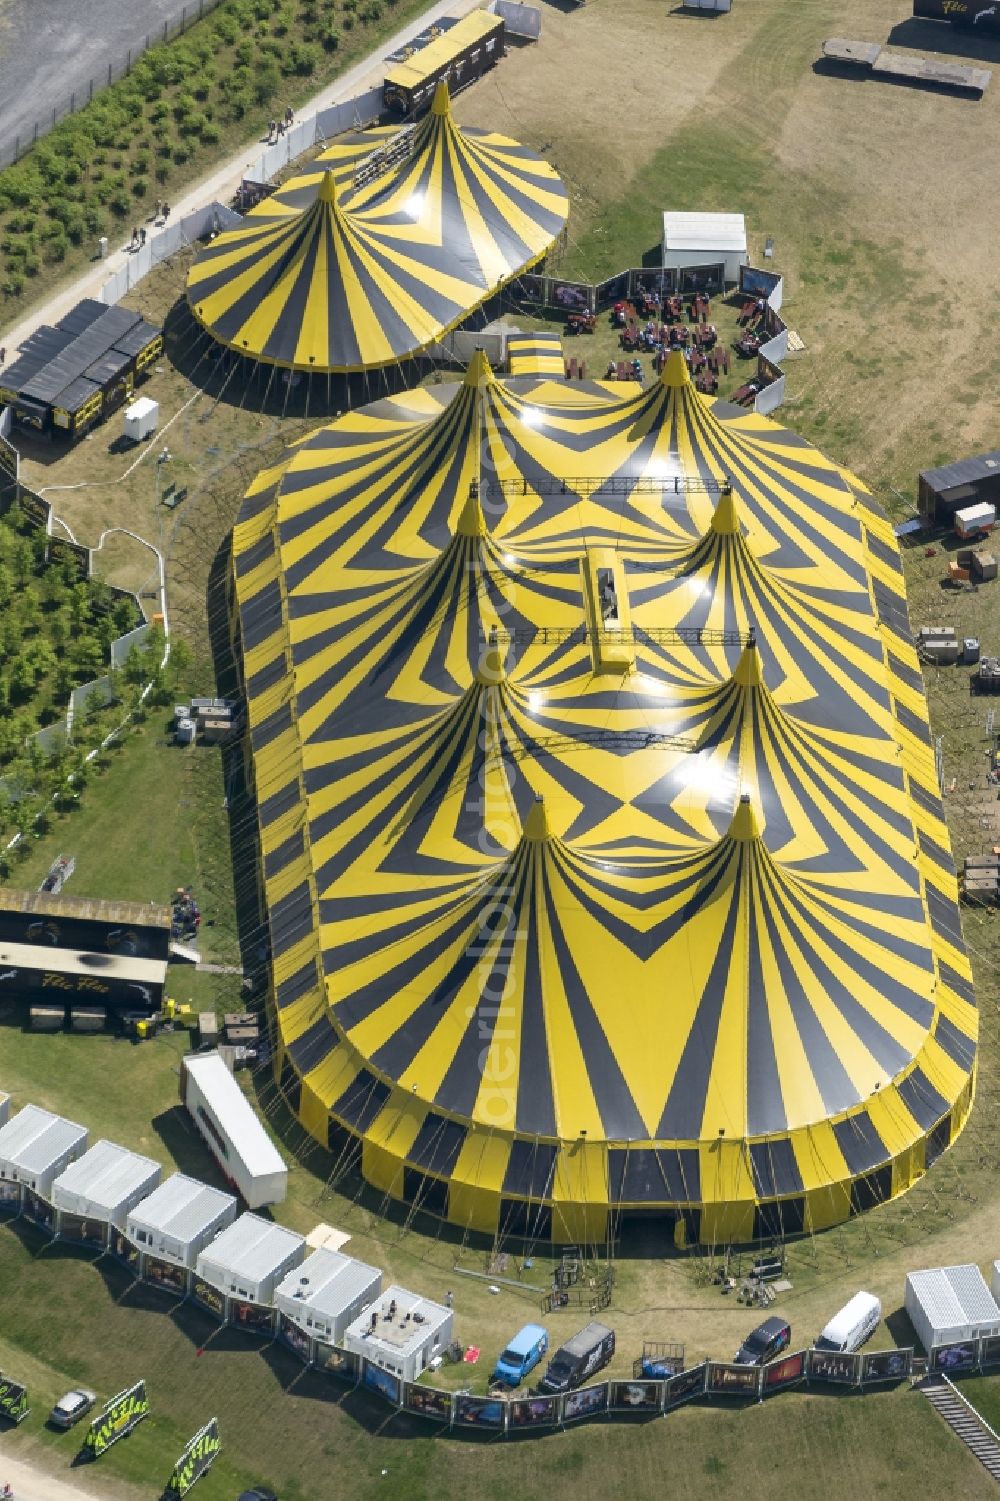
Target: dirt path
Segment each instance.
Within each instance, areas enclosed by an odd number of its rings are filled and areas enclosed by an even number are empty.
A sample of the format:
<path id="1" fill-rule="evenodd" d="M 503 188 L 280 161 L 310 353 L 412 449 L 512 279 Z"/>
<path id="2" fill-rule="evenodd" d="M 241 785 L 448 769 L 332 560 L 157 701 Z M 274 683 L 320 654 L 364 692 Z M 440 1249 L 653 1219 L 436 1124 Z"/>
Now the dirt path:
<path id="1" fill-rule="evenodd" d="M 297 114 L 302 120 L 333 105 L 350 99 L 372 87 L 383 76 L 383 58 L 407 43 L 430 23 L 445 15 L 462 16 L 476 7 L 480 0 L 434 0 L 422 14 L 300 108 Z M 99 297 L 101 287 L 127 260 L 124 248 L 117 248 L 51 297 L 47 303 L 36 308 L 17 325 L 0 334 L 0 342 L 6 347 L 8 363 L 14 359 L 22 341 L 40 324 L 53 324 L 84 297 Z M 179 200 L 173 200 L 171 207 L 172 222 L 212 200 L 225 202 L 234 196 L 249 162 L 262 152 L 264 141 L 259 137 L 251 140 L 207 176 L 190 187 Z"/>
<path id="2" fill-rule="evenodd" d="M 0 1487 L 8 1483 L 13 1487 L 15 1501 L 106 1501 L 109 1493 L 106 1486 L 102 1486 L 101 1494 L 74 1481 L 55 1477 L 32 1465 L 13 1459 L 5 1454 L 0 1454 Z M 116 1486 L 116 1494 L 121 1494 Z"/>

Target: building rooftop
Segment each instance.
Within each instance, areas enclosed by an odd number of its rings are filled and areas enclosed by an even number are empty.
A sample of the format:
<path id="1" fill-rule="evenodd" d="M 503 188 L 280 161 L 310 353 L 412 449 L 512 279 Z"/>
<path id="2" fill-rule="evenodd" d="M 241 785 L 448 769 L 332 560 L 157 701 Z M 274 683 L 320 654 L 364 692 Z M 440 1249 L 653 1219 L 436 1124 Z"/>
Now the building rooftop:
<path id="1" fill-rule="evenodd" d="M 256 1282 L 261 1280 L 281 1266 L 287 1257 L 306 1244 L 302 1236 L 251 1213 L 244 1213 L 212 1241 L 199 1258 L 200 1273 L 211 1282 L 211 1269 L 216 1266 L 233 1277 Z"/>
<path id="2" fill-rule="evenodd" d="M 187 1244 L 238 1202 L 234 1196 L 179 1173 L 175 1173 L 160 1185 L 134 1208 L 129 1217 L 129 1222 L 170 1236 Z"/>
<path id="3" fill-rule="evenodd" d="M 393 1284 L 382 1293 L 375 1303 L 352 1323 L 347 1332 L 360 1339 L 393 1351 L 398 1355 L 405 1355 L 422 1344 L 429 1333 L 453 1315 L 451 1310 Z M 389 1310 L 394 1301 L 396 1306 L 393 1316 L 389 1318 Z M 377 1316 L 377 1323 L 372 1327 L 372 1316 Z"/>
<path id="4" fill-rule="evenodd" d="M 990 477 L 1000 479 L 1000 449 L 960 460 L 947 465 L 919 472 L 919 480 L 938 493 L 950 490 L 962 484 L 969 484 Z"/>
<path id="5" fill-rule="evenodd" d="M 747 248 L 745 215 L 736 213 L 721 213 L 665 211 L 663 215 L 663 235 L 665 247 L 671 250 L 686 251 L 700 251 L 709 249 L 733 252 L 745 252 Z"/>
<path id="6" fill-rule="evenodd" d="M 86 1128 L 29 1103 L 0 1129 L 0 1163 L 9 1164 L 24 1173 L 41 1172 L 50 1167 L 63 1153 L 86 1143 L 88 1133 Z"/>
<path id="7" fill-rule="evenodd" d="M 381 1277 L 380 1270 L 334 1250 L 319 1249 L 314 1251 L 297 1267 L 287 1274 L 276 1290 L 276 1300 L 283 1310 L 298 1321 L 308 1313 L 331 1319 L 335 1318 L 353 1303 L 357 1297 L 371 1287 L 374 1280 Z"/>
<path id="8" fill-rule="evenodd" d="M 922 1270 L 908 1274 L 908 1280 L 934 1328 L 943 1329 L 956 1325 L 981 1322 L 997 1322 L 1000 1318 L 1000 1311 L 977 1265 L 964 1265 L 952 1267 Z"/>
<path id="9" fill-rule="evenodd" d="M 124 1202 L 131 1194 L 159 1178 L 161 1167 L 157 1162 L 102 1138 L 60 1174 L 53 1184 L 53 1195 L 68 1194 L 84 1197 L 101 1208 L 112 1211 Z"/>

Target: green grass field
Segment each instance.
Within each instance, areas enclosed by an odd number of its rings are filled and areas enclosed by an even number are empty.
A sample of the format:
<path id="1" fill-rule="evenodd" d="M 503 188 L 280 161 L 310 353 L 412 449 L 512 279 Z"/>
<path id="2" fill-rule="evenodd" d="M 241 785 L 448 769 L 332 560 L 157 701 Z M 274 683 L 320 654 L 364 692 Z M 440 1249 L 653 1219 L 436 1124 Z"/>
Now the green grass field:
<path id="1" fill-rule="evenodd" d="M 811 68 L 825 35 L 885 37 L 908 8 L 904 0 L 744 0 L 716 23 L 674 15 L 660 0 L 593 0 L 580 12 L 544 6 L 542 43 L 513 55 L 456 103 L 460 119 L 506 131 L 549 153 L 573 192 L 571 235 L 558 274 L 596 279 L 641 260 L 658 242 L 663 207 L 744 209 L 756 244 L 774 234 L 777 268 L 787 274 L 785 313 L 808 347 L 788 368 L 789 399 L 780 417 L 860 474 L 896 512 L 911 506 L 918 467 L 996 445 L 992 382 L 998 359 L 985 336 L 998 300 L 990 279 L 996 197 L 985 190 L 982 142 L 1000 105 L 821 76 Z M 62 1467 L 72 1445 L 42 1429 L 45 1406 L 69 1380 L 89 1381 L 104 1394 L 146 1374 L 155 1416 L 102 1461 L 102 1473 L 137 1497 L 156 1493 L 182 1441 L 213 1413 L 222 1423 L 225 1452 L 198 1495 L 223 1501 L 250 1475 L 271 1481 L 286 1501 L 394 1495 L 564 1500 L 589 1487 L 755 1500 L 803 1482 L 832 1496 L 873 1496 L 908 1486 L 977 1498 L 994 1484 L 916 1393 L 787 1395 L 750 1410 L 687 1408 L 659 1422 L 591 1426 L 509 1444 L 445 1437 L 304 1372 L 292 1357 L 127 1293 L 118 1274 L 0 1228 L 0 1369 L 26 1374 L 37 1392 L 31 1419 L 3 1443 Z M 804 1344 L 859 1286 L 881 1295 L 889 1320 L 877 1339 L 883 1346 L 912 1337 L 900 1308 L 905 1271 L 917 1266 L 991 1260 L 1000 1247 L 1000 1202 L 993 1114 L 1000 1101 L 996 917 L 977 911 L 965 919 L 984 1020 L 977 1109 L 957 1146 L 902 1200 L 789 1249 L 790 1291 L 779 1306 Z M 33 844 L 13 880 L 34 886 L 57 852 L 76 853 L 79 893 L 162 900 L 175 884 L 193 884 L 213 922 L 200 936 L 206 956 L 225 964 L 238 957 L 224 777 L 218 751 L 177 751 L 151 717 L 88 789 L 83 807 Z M 56 465 L 36 457 L 38 483 L 88 482 L 67 501 L 75 531 L 89 540 L 114 516 L 129 516 L 165 549 L 177 625 L 196 650 L 190 691 L 209 691 L 207 577 L 247 481 L 307 419 L 279 420 L 235 404 L 200 397 L 170 433 L 192 496 L 176 514 L 159 509 L 146 473 L 114 485 L 101 438 Z M 276 1216 L 303 1232 L 322 1220 L 350 1231 L 352 1252 L 433 1297 L 455 1289 L 459 1339 L 483 1346 L 480 1365 L 441 1375 L 481 1391 L 500 1342 L 539 1308 L 528 1287 L 488 1294 L 486 1247 L 456 1244 L 440 1226 L 412 1222 L 351 1179 L 328 1185 L 336 1165 L 292 1127 L 265 1079 L 246 1083 L 293 1164 L 289 1197 Z M 33 1037 L 0 1016 L 0 1087 L 82 1119 L 91 1129 L 207 1176 L 212 1166 L 175 1105 L 182 1035 L 134 1047 L 105 1038 Z M 702 1253 L 676 1254 L 654 1226 L 622 1242 L 611 1318 L 620 1342 L 612 1375 L 626 1374 L 644 1339 L 681 1339 L 691 1358 L 729 1355 L 754 1317 L 718 1294 Z M 942 669 L 927 678 L 935 733 L 943 734 L 949 820 L 958 855 L 995 841 L 984 791 L 984 706 L 969 697 L 967 669 Z M 942 618 L 1000 648 L 996 585 L 953 596 L 940 588 L 947 554 L 905 556 L 914 625 Z M 175 969 L 170 977 L 176 998 L 223 1007 L 239 981 Z M 182 289 L 181 264 L 144 282 L 135 305 L 160 317 Z M 177 412 L 197 388 L 169 363 L 161 377 L 165 412 Z M 974 202 L 977 225 L 940 246 L 936 227 Z M 967 1386 L 988 1416 L 1000 1420 L 1000 1383 L 993 1377 Z M 947 279 L 975 292 L 947 303 L 947 338 L 934 335 Z M 588 1320 L 586 1310 L 568 1309 L 550 1321 L 556 1339 Z M 552 1264 L 541 1254 L 523 1281 L 545 1287 Z M 568 346 L 592 359 L 586 339 Z"/>

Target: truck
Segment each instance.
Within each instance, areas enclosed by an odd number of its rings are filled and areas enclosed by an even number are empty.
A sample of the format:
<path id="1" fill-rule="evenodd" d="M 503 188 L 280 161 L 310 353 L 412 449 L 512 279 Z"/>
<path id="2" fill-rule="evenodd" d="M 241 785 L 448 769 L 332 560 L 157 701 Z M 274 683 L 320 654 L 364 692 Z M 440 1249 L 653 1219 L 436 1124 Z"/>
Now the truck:
<path id="1" fill-rule="evenodd" d="M 548 1332 L 544 1327 L 536 1324 L 524 1325 L 503 1350 L 496 1363 L 492 1377 L 493 1383 L 502 1383 L 512 1388 L 518 1386 L 544 1356 L 548 1348 Z"/>
<path id="2" fill-rule="evenodd" d="M 557 1350 L 539 1384 L 538 1390 L 547 1394 L 565 1392 L 580 1385 L 611 1360 L 615 1349 L 615 1335 L 613 1330 L 597 1322 L 592 1322 Z"/>

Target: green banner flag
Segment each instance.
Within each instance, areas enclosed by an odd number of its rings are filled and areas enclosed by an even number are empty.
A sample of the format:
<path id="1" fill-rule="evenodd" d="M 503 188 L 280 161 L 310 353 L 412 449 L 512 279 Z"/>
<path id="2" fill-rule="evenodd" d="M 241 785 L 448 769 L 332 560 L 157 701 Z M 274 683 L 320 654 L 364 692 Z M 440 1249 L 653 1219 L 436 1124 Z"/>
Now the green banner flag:
<path id="1" fill-rule="evenodd" d="M 139 1381 L 110 1400 L 100 1415 L 93 1420 L 84 1442 L 84 1448 L 94 1459 L 128 1433 L 150 1412 L 144 1381 Z"/>
<path id="2" fill-rule="evenodd" d="M 0 1376 L 0 1415 L 18 1424 L 29 1414 L 29 1407 L 26 1387 L 6 1378 Z"/>
<path id="3" fill-rule="evenodd" d="M 173 1469 L 167 1489 L 179 1498 L 186 1496 L 199 1478 L 209 1469 L 221 1447 L 217 1418 L 212 1418 L 189 1442 Z"/>

